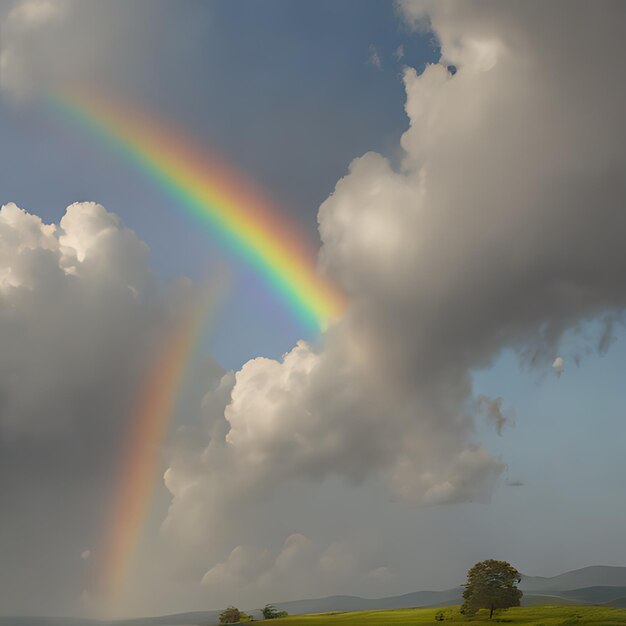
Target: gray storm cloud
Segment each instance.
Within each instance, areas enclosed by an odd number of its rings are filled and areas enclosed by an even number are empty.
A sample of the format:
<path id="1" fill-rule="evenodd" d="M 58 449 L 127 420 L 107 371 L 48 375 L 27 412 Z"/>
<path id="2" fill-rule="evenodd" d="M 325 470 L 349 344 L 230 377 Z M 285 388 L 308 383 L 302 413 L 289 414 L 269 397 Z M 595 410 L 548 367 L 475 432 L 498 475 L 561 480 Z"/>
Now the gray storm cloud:
<path id="1" fill-rule="evenodd" d="M 523 364 L 550 366 L 564 333 L 600 316 L 619 317 L 626 303 L 626 247 L 622 244 L 626 225 L 626 146 L 622 121 L 626 92 L 620 77 L 626 58 L 626 6 L 619 3 L 400 2 L 406 21 L 417 27 L 430 26 L 441 44 L 441 63 L 429 65 L 421 75 L 408 66 L 403 75 L 409 126 L 400 143 L 405 155 L 398 170 L 381 154 L 369 153 L 356 159 L 319 211 L 322 266 L 347 292 L 351 303 L 343 319 L 331 328 L 317 348 L 301 342 L 280 361 L 261 358 L 250 361 L 205 397 L 206 445 L 179 446 L 164 479 L 174 498 L 163 531 L 197 567 L 204 561 L 207 580 L 241 567 L 242 552 L 231 553 L 239 544 L 264 543 L 262 528 L 236 519 L 253 502 L 259 512 L 276 491 L 339 476 L 352 484 L 381 479 L 396 498 L 426 504 L 485 501 L 505 466 L 476 441 L 473 412 L 482 405 L 500 430 L 506 419 L 497 400 L 472 397 L 472 371 L 489 366 L 504 348 L 516 350 Z M 297 495 L 289 508 L 297 509 Z"/>
<path id="2" fill-rule="evenodd" d="M 3 538 L 3 566 L 0 573 L 0 603 L 4 614 L 27 609 L 32 612 L 63 612 L 75 610 L 86 582 L 84 574 L 95 555 L 84 546 L 96 546 L 103 530 L 101 520 L 109 505 L 111 479 L 134 393 L 160 335 L 165 332 L 190 288 L 184 284 L 173 286 L 172 293 L 159 289 L 148 265 L 148 248 L 132 231 L 123 227 L 117 217 L 95 203 L 71 204 L 58 225 L 48 224 L 10 203 L 0 209 L 0 416 L 0 533 Z"/>

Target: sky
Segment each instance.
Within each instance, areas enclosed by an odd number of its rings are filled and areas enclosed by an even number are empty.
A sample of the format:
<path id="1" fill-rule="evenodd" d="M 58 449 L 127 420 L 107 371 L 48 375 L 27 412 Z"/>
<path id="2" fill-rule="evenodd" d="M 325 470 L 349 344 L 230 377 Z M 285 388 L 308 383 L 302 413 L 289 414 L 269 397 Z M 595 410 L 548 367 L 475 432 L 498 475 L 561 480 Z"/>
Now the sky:
<path id="1" fill-rule="evenodd" d="M 5 614 L 125 616 L 241 606 L 343 593 L 373 597 L 457 586 L 470 566 L 483 558 L 505 558 L 525 574 L 546 576 L 593 564 L 625 565 L 624 402 L 626 275 L 625 229 L 626 89 L 619 77 L 626 59 L 626 7 L 622 2 L 451 0 L 190 1 L 0 0 L 0 498 L 0 606 Z M 319 333 L 304 327 L 255 266 L 198 223 L 127 155 L 50 104 L 94 88 L 184 134 L 264 192 L 274 210 L 317 254 L 310 269 L 342 295 L 346 305 Z M 162 353 L 183 328 L 192 341 L 173 377 L 150 384 Z M 187 322 L 207 296 L 212 298 L 198 333 Z"/>

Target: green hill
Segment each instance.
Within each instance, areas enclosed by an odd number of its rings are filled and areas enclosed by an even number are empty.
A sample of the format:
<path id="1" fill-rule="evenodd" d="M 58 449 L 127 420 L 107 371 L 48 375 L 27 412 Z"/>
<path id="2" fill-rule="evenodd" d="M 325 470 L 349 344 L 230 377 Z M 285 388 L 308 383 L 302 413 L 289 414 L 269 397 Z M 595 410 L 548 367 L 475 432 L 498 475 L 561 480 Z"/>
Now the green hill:
<path id="1" fill-rule="evenodd" d="M 549 606 L 538 606 L 514 608 L 499 612 L 489 621 L 487 611 L 480 612 L 475 618 L 469 619 L 460 615 L 458 607 L 404 609 L 396 610 L 332 613 L 292 616 L 271 622 L 278 626 L 412 626 L 444 624 L 464 624 L 483 625 L 500 623 L 517 624 L 526 624 L 536 626 L 559 626 L 590 625 L 605 626 L 626 625 L 626 610 L 609 607 L 583 606 Z M 441 622 L 435 620 L 435 615 L 439 610 L 443 611 L 445 620 Z"/>
<path id="2" fill-rule="evenodd" d="M 587 604 L 601 604 L 610 603 L 617 601 L 621 598 L 626 597 L 626 587 L 608 586 L 595 586 L 576 589 L 558 592 L 558 595 L 565 598 L 575 599 Z"/>

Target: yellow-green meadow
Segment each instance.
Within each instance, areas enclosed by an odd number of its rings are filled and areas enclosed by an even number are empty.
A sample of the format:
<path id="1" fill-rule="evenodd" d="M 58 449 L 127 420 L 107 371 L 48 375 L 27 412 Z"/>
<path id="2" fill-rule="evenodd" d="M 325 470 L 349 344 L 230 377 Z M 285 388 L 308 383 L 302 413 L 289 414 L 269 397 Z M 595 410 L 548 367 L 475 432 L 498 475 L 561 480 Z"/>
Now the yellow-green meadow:
<path id="1" fill-rule="evenodd" d="M 569 626 L 579 624 L 584 625 L 588 624 L 602 626 L 626 625 L 626 609 L 592 606 L 545 606 L 517 607 L 497 612 L 490 621 L 486 610 L 480 611 L 474 618 L 466 618 L 459 613 L 459 607 L 427 608 L 319 614 L 292 616 L 276 620 L 276 626 L 411 626 L 443 624 L 526 624 L 536 626 Z M 438 622 L 435 618 L 439 612 L 443 613 L 443 620 Z"/>

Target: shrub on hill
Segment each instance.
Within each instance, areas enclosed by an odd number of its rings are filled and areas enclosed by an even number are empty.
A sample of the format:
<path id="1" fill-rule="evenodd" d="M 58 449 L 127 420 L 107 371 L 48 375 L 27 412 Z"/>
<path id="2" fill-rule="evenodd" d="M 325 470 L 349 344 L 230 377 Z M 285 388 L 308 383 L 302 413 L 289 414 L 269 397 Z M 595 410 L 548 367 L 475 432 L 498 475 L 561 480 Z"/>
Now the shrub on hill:
<path id="1" fill-rule="evenodd" d="M 274 619 L 288 616 L 288 611 L 279 611 L 275 606 L 271 604 L 267 604 L 261 611 L 265 620 Z"/>
<path id="2" fill-rule="evenodd" d="M 233 606 L 229 606 L 220 613 L 219 620 L 219 624 L 235 624 L 252 621 L 251 616 Z"/>

